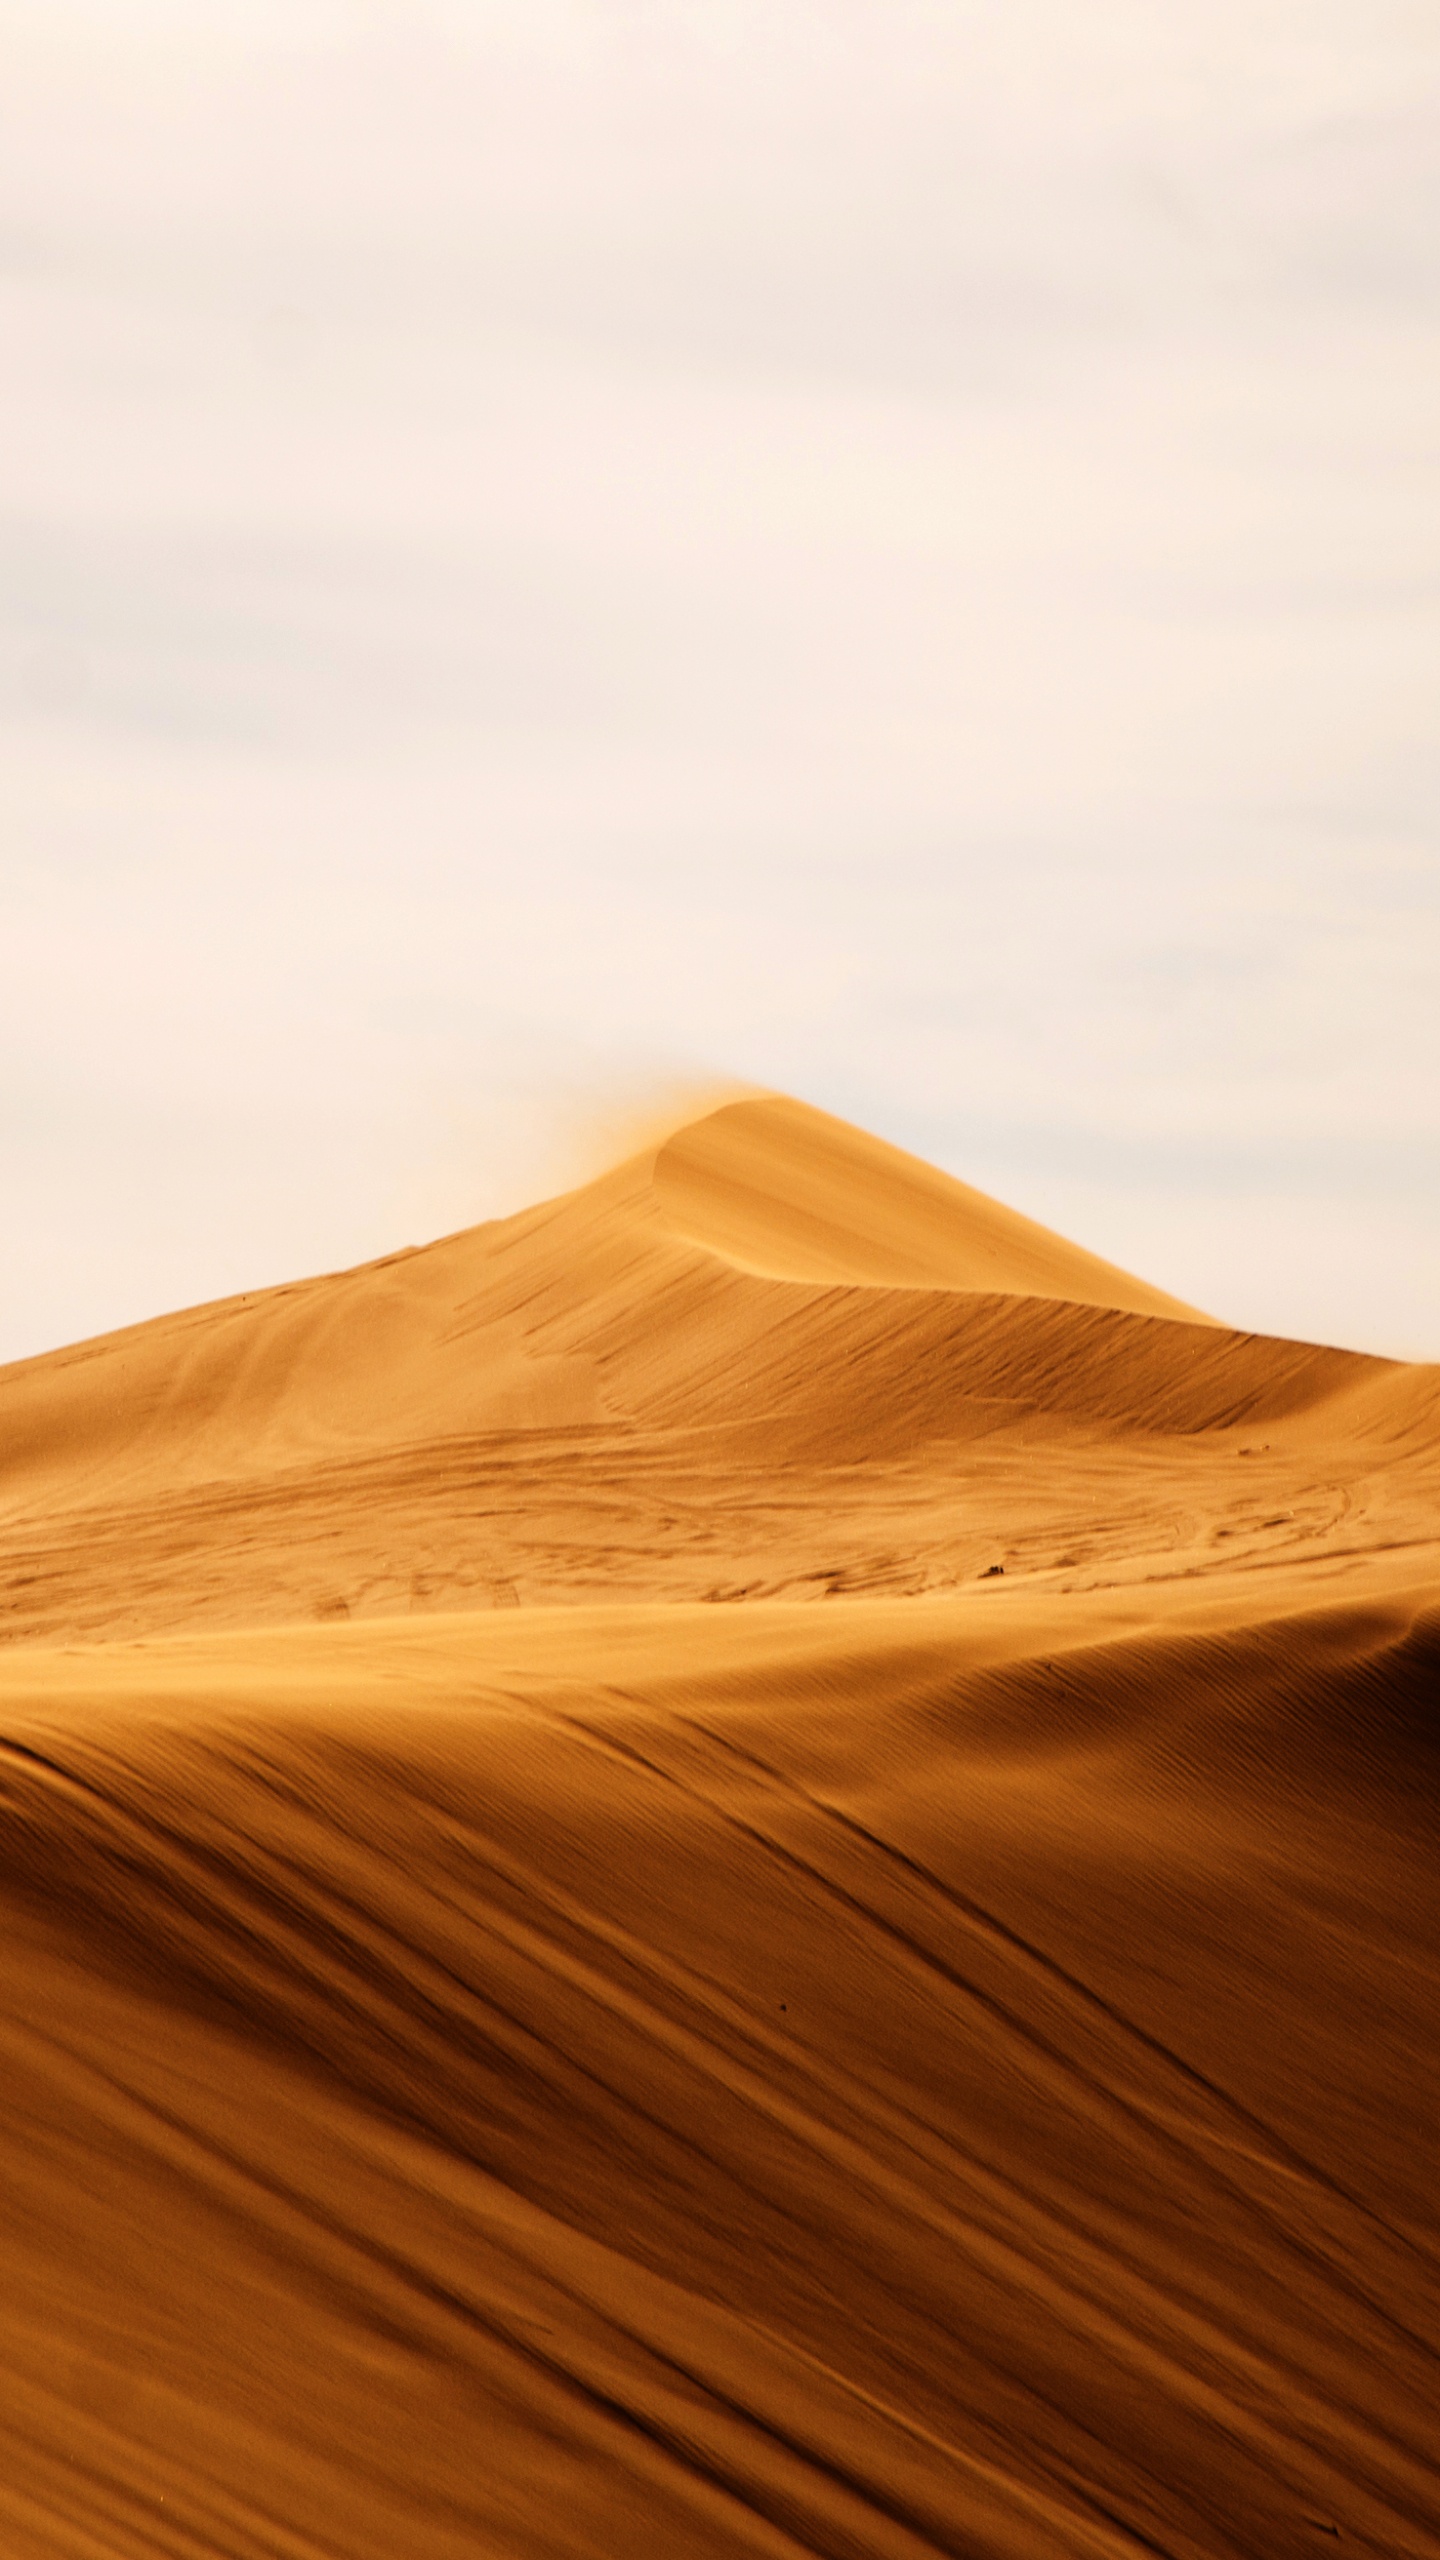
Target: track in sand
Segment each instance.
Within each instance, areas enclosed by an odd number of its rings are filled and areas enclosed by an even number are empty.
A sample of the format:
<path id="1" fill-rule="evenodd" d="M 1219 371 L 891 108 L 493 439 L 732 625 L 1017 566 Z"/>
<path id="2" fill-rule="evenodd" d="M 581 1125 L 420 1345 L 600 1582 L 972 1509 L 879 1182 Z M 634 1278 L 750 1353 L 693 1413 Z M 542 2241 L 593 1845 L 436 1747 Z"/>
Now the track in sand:
<path id="1" fill-rule="evenodd" d="M 1440 1371 L 1237 1334 L 820 1113 L 768 1098 L 729 1106 L 567 1199 L 361 1270 L 192 1311 L 0 1372 L 0 2177 L 0 2548 L 22 2560 L 470 2560 L 470 2555 L 1007 2555 L 1440 2554 L 1440 1884 Z"/>

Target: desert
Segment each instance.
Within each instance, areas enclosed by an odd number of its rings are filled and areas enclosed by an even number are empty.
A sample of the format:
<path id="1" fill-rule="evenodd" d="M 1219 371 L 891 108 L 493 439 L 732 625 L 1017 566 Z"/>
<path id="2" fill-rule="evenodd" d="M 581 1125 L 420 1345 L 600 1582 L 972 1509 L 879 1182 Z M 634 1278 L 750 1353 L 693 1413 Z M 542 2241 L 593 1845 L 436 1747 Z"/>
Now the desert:
<path id="1" fill-rule="evenodd" d="M 1436 1780 L 1440 1642 L 1440 1369 L 1237 1332 L 822 1112 L 763 1094 L 710 1111 L 572 1194 L 363 1268 L 190 1310 L 0 1371 L 0 1890 L 4 1897 L 2 2545 L 19 2560 L 671 2554 L 1035 2558 L 1440 2551 Z"/>

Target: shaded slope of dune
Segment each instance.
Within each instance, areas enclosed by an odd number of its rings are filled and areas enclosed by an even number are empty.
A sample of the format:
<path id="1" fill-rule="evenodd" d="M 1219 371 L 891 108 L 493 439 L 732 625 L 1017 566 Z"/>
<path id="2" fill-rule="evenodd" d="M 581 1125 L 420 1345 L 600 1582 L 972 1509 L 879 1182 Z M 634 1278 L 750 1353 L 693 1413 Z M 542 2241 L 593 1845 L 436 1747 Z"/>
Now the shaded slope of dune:
<path id="1" fill-rule="evenodd" d="M 0 2548 L 22 2560 L 602 2560 L 624 2553 L 1027 2560 L 1439 2554 L 1440 1372 L 1234 1333 L 823 1115 L 774 1099 L 729 1106 L 568 1198 L 364 1269 L 185 1313 L 0 1373 L 0 2177 Z"/>
<path id="2" fill-rule="evenodd" d="M 12 1989 L 6 2033 L 7 2331 L 0 2508 L 25 2549 L 409 2552 L 1306 2553 L 1323 2534 L 1374 2554 L 1433 2552 L 1440 2519 L 1433 2416 L 1440 2299 L 1431 2143 L 1436 2119 L 1435 1622 L 1410 1598 L 1248 1624 L 1223 1625 L 975 1616 L 973 1603 L 475 1622 L 12 1663 L 4 1681 L 3 1828 Z"/>

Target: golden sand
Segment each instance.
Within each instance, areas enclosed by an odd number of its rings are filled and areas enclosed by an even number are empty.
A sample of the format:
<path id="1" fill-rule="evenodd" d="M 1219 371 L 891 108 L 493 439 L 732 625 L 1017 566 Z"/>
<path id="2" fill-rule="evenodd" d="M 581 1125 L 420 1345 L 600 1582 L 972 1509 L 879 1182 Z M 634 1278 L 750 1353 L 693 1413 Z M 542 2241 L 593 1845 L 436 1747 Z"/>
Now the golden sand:
<path id="1" fill-rule="evenodd" d="M 173 1316 L 0 1372 L 0 1819 L 6 1963 L 0 2013 L 0 2550 L 24 2560 L 474 2560 L 474 2555 L 1054 2556 L 1440 2553 L 1440 2036 L 1440 1371 L 1235 1333 L 876 1141 L 791 1102 L 732 1103 L 567 1198 L 374 1266 Z"/>

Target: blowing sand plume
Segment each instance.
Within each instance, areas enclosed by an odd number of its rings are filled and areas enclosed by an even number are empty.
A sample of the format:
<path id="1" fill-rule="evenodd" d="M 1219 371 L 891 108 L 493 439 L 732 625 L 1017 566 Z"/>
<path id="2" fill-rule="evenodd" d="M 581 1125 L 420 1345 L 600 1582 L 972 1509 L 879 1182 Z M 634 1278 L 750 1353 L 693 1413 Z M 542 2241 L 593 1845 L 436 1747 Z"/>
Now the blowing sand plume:
<path id="1" fill-rule="evenodd" d="M 0 1894 L 3 1898 L 0 2549 L 20 2560 L 618 2560 L 628 2554 L 866 2560 L 1278 2560 L 1337 2547 L 1396 2560 L 1440 2555 L 1440 1885 L 1440 1370 L 1235 1332 L 897 1151 L 795 1101 L 730 1102 L 563 1199 L 355 1270 L 197 1308 L 0 1371 Z"/>

